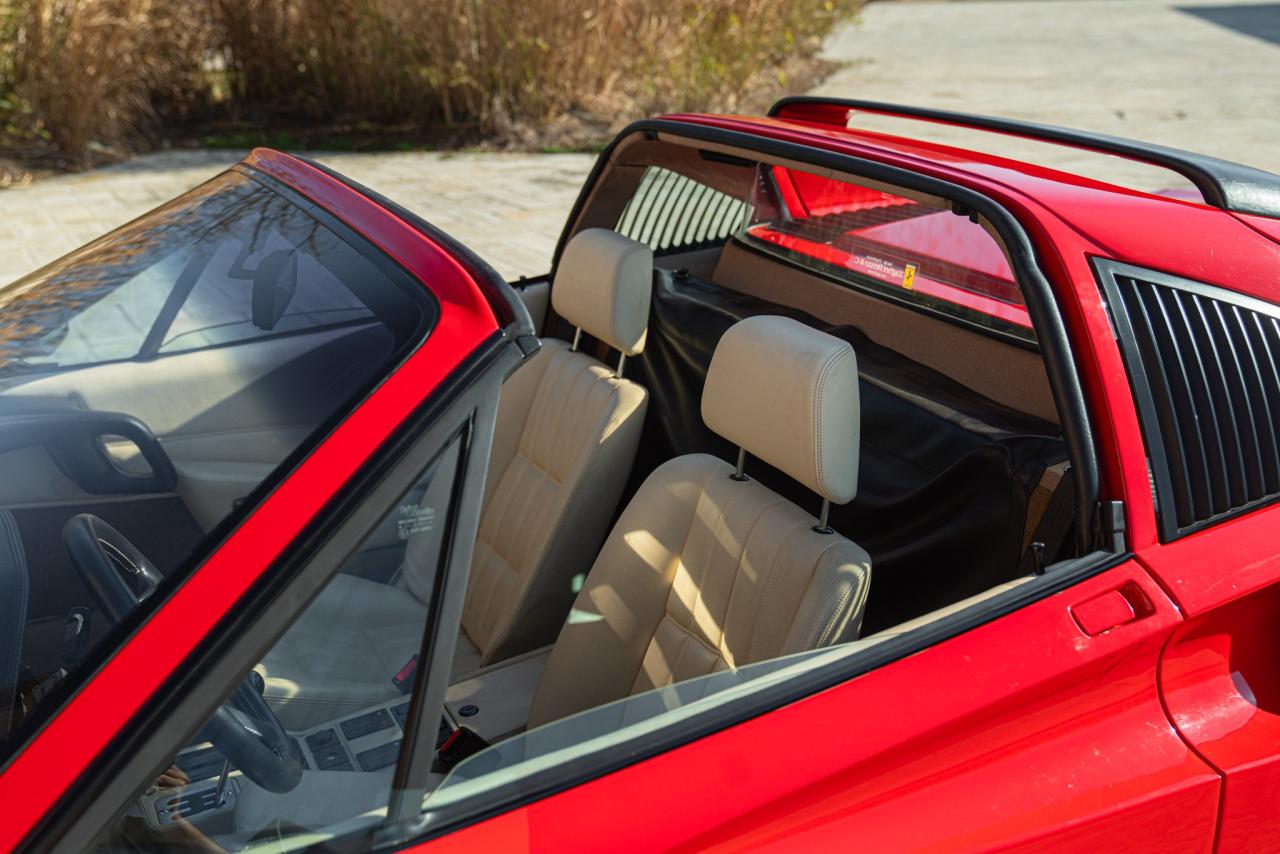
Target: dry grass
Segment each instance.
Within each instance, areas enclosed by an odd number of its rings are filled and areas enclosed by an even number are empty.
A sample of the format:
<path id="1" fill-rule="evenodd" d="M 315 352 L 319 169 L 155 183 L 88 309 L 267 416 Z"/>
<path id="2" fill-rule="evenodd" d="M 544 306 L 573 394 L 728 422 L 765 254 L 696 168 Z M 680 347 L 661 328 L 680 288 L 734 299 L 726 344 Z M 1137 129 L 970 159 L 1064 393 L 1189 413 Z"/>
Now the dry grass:
<path id="1" fill-rule="evenodd" d="M 474 125 L 491 137 L 532 145 L 569 115 L 601 132 L 646 112 L 685 109 L 733 109 L 748 93 L 780 88 L 795 64 L 813 56 L 830 27 L 856 10 L 859 0 L 289 0 L 9 0 L 0 12 L 7 57 L 0 57 L 0 95 L 24 107 L 66 152 L 83 152 L 90 142 L 113 143 L 126 140 L 163 108 L 218 99 L 232 106 L 325 120 L 351 116 L 374 121 Z"/>
<path id="2" fill-rule="evenodd" d="M 167 0 L 20 0 L 4 9 L 5 91 L 13 109 L 21 108 L 29 115 L 34 131 L 47 134 L 65 153 L 82 154 L 93 140 L 108 144 L 126 141 L 151 114 L 155 100 L 173 101 L 200 96 L 204 84 L 200 63 L 209 30 L 202 3 Z"/>

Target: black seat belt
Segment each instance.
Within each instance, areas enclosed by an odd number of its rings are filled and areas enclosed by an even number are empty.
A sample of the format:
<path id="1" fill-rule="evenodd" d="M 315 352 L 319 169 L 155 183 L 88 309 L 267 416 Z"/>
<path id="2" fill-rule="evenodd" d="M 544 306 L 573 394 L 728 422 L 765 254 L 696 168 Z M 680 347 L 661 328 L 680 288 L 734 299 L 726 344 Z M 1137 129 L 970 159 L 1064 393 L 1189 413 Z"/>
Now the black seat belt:
<path id="1" fill-rule="evenodd" d="M 1074 523 L 1074 505 L 1075 487 L 1072 469 L 1068 466 L 1064 471 L 1045 508 L 1019 564 L 1019 574 L 1042 574 L 1045 568 L 1060 559 L 1062 550 Z"/>

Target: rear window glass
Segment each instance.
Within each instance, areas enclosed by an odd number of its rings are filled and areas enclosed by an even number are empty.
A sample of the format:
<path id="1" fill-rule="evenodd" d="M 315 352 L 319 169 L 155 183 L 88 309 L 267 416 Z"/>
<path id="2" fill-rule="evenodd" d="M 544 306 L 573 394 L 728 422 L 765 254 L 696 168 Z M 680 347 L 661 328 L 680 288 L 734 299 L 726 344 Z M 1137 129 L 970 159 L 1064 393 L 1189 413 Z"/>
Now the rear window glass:
<path id="1" fill-rule="evenodd" d="M 231 172 L 0 291 L 0 525 L 0 601 L 14 606 L 0 611 L 0 759 L 54 710 L 80 679 L 119 646 L 131 618 L 149 609 L 154 591 L 203 560 L 220 540 L 219 526 L 239 508 L 249 505 L 426 336 L 438 312 L 430 293 L 349 229 L 285 190 L 276 191 L 239 172 Z"/>
<path id="2" fill-rule="evenodd" d="M 646 169 L 636 190 L 621 214 L 615 228 L 618 233 L 649 246 L 658 254 L 693 251 L 723 244 L 739 225 L 746 207 L 745 202 L 691 178 L 662 167 L 651 166 Z"/>
<path id="3" fill-rule="evenodd" d="M 868 186 L 790 168 L 761 165 L 751 197 L 751 213 L 736 234 L 740 241 L 854 287 L 1027 341 L 1035 340 L 1023 296 L 1000 244 L 977 222 L 952 210 Z"/>

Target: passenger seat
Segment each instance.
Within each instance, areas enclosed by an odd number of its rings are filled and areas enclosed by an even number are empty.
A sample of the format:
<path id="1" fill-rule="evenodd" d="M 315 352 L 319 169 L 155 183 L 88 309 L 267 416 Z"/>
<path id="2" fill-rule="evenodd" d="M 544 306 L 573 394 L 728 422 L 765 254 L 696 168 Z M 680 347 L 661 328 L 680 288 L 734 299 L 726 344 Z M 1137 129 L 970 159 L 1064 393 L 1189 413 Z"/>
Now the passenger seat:
<path id="1" fill-rule="evenodd" d="M 701 405 L 706 426 L 740 447 L 737 466 L 703 453 L 678 457 L 657 468 L 639 489 L 608 537 L 558 637 L 533 700 L 529 728 L 628 696 L 727 669 L 857 638 L 872 574 L 868 553 L 826 526 L 828 502 L 847 503 L 856 493 L 859 444 L 858 384 L 855 353 L 847 343 L 785 317 L 759 316 L 736 323 L 721 338 L 708 369 Z M 745 475 L 745 453 L 757 456 L 814 491 L 818 518 Z"/>
<path id="2" fill-rule="evenodd" d="M 553 642 L 573 600 L 575 577 L 579 586 L 605 537 L 633 465 L 648 402 L 645 389 L 559 339 L 543 339 L 541 350 L 505 384 L 500 405 L 486 496 L 463 616 L 459 663 L 473 645 L 475 663 L 481 666 Z M 580 231 L 566 246 L 552 289 L 552 308 L 564 319 L 621 354 L 620 363 L 644 348 L 652 290 L 653 260 L 650 248 L 604 228 Z"/>
<path id="3" fill-rule="evenodd" d="M 633 464 L 648 401 L 646 390 L 621 376 L 624 358 L 641 352 L 645 342 L 652 284 L 652 250 L 606 229 L 588 229 L 574 236 L 563 253 L 551 293 L 554 310 L 579 330 L 574 344 L 545 338 L 539 351 L 507 380 L 502 390 L 481 517 L 453 670 L 457 675 L 552 642 L 606 534 Z M 390 678 L 418 649 L 427 608 L 417 591 L 430 591 L 438 550 L 410 539 L 400 581 L 390 586 L 346 574 L 338 575 L 261 663 L 268 698 L 283 722 L 292 729 L 306 728 L 397 695 Z M 577 339 L 583 331 L 621 353 L 618 371 L 577 350 Z"/>

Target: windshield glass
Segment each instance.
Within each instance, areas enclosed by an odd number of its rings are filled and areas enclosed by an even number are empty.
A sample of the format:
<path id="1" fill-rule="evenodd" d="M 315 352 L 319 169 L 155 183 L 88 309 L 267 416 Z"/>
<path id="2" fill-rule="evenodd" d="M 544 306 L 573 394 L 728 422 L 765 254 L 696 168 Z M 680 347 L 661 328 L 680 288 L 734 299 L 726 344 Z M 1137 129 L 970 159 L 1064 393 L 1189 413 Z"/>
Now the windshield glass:
<path id="1" fill-rule="evenodd" d="M 0 612 L 0 760 L 58 704 L 78 675 L 116 648 L 117 629 L 164 581 L 201 560 L 217 542 L 216 528 L 270 482 L 290 457 L 307 448 L 422 337 L 436 313 L 427 291 L 343 226 L 302 201 L 231 171 L 58 262 L 0 290 L 0 537 L 0 602 L 17 604 Z M 133 543 L 145 559 L 120 543 Z"/>

